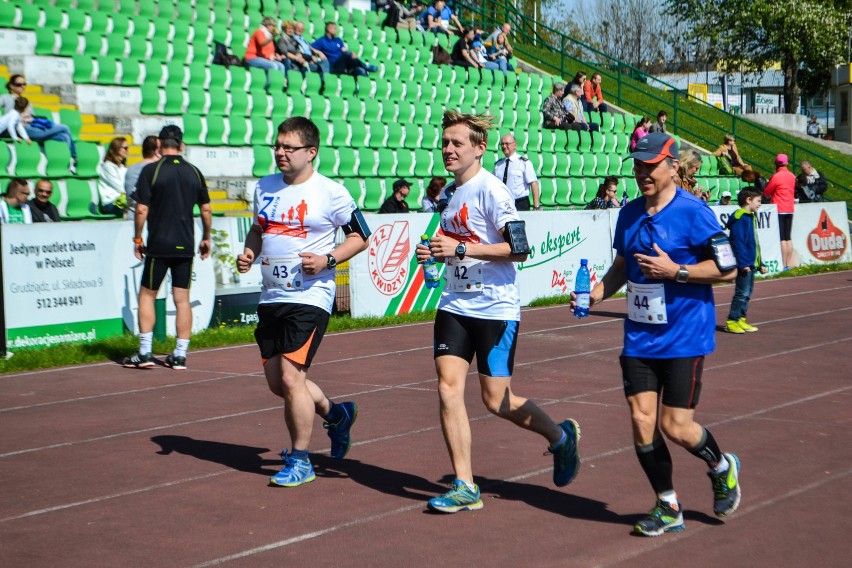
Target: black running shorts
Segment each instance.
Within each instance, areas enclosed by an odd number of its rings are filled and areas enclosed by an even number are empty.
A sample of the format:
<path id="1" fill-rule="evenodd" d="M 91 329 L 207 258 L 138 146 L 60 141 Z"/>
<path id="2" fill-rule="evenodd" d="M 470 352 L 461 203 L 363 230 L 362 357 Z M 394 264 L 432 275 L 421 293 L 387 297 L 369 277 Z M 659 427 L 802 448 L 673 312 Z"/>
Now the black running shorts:
<path id="1" fill-rule="evenodd" d="M 192 257 L 163 258 L 145 257 L 141 281 L 142 286 L 151 290 L 159 290 L 167 272 L 171 272 L 172 286 L 176 288 L 189 289 L 192 277 Z"/>
<path id="2" fill-rule="evenodd" d="M 478 371 L 483 376 L 508 377 L 512 375 L 519 325 L 518 321 L 489 320 L 463 316 L 439 310 L 436 317 L 434 328 L 434 358 L 446 355 L 454 355 L 471 362 L 475 353 Z"/>
<path id="3" fill-rule="evenodd" d="M 654 359 L 620 356 L 625 396 L 629 397 L 644 392 L 655 391 L 658 395 L 662 392 L 662 403 L 666 406 L 677 408 L 693 409 L 697 406 L 701 390 L 704 356 L 668 359 Z"/>
<path id="4" fill-rule="evenodd" d="M 791 236 L 793 219 L 793 214 L 778 214 L 779 232 L 781 241 L 791 240 Z"/>
<path id="5" fill-rule="evenodd" d="M 309 368 L 324 335 L 329 321 L 329 314 L 324 309 L 308 305 L 288 303 L 259 304 L 257 312 L 259 320 L 255 333 L 256 341 L 260 349 L 261 356 L 264 362 L 277 355 L 281 355 L 296 364 Z"/>

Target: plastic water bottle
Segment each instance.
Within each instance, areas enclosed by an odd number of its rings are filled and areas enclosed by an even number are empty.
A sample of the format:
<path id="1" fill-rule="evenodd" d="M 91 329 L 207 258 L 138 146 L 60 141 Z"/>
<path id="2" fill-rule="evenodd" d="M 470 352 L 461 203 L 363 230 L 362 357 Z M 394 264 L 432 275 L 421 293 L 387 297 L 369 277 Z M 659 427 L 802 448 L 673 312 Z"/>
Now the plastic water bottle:
<path id="1" fill-rule="evenodd" d="M 587 317 L 589 313 L 590 301 L 590 272 L 588 268 L 588 259 L 581 259 L 581 265 L 577 273 L 575 280 L 574 292 L 576 297 L 575 301 L 574 316 L 578 318 Z"/>
<path id="2" fill-rule="evenodd" d="M 423 265 L 424 278 L 426 287 L 431 289 L 440 286 L 440 276 L 438 264 L 434 256 L 431 256 Z M 430 243 L 429 236 L 425 234 L 421 236 L 420 244 L 429 247 Z"/>

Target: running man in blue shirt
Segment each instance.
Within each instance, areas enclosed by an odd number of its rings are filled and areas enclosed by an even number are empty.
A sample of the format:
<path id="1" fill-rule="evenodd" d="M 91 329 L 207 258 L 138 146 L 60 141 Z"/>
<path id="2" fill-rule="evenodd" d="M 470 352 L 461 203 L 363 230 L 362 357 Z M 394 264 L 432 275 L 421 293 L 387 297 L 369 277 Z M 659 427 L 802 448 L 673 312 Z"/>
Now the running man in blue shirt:
<path id="1" fill-rule="evenodd" d="M 642 195 L 622 208 L 616 226 L 613 246 L 618 253 L 609 271 L 591 293 L 590 305 L 598 304 L 626 285 L 628 305 L 623 351 L 620 358 L 624 388 L 631 414 L 635 448 L 641 466 L 658 498 L 655 507 L 633 528 L 638 535 L 653 536 L 684 529 L 682 510 L 673 487 L 673 461 L 663 436 L 708 463 L 714 494 L 714 513 L 721 518 L 734 512 L 740 502 L 739 461 L 735 454 L 722 453 L 712 434 L 693 419 L 699 399 L 704 357 L 715 349 L 715 309 L 711 283 L 734 280 L 736 262 L 711 209 L 701 200 L 673 183 L 679 165 L 677 141 L 659 132 L 642 137 L 630 157 L 634 159 L 634 173 Z"/>

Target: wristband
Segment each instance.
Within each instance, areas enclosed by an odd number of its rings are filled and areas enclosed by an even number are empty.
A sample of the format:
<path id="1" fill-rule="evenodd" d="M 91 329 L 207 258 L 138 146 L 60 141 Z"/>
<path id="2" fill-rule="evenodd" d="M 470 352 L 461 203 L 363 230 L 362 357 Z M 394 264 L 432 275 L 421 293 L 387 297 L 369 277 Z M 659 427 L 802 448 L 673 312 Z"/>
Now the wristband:
<path id="1" fill-rule="evenodd" d="M 142 238 L 133 238 L 133 242 L 138 245 L 143 244 L 143 242 Z"/>

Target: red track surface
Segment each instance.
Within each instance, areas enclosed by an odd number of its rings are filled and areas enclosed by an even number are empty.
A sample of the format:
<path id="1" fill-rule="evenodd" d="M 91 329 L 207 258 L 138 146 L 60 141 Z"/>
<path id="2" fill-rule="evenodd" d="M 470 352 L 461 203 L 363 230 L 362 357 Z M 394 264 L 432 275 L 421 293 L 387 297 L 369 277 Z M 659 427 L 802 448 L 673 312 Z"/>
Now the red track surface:
<path id="1" fill-rule="evenodd" d="M 0 556 L 3 566 L 370 566 L 619 566 L 687 564 L 692 567 L 743 566 L 849 566 L 852 548 L 848 532 L 852 487 L 852 384 L 849 371 L 852 342 L 852 272 L 758 282 L 748 318 L 761 332 L 742 336 L 718 333 L 718 351 L 707 359 L 698 421 L 711 428 L 723 450 L 740 455 L 744 496 L 739 511 L 723 522 L 713 517 L 711 488 L 700 460 L 673 446 L 676 487 L 685 509 L 686 531 L 653 539 L 630 536 L 632 524 L 651 507 L 654 497 L 634 455 L 618 366 L 624 299 L 610 300 L 584 322 L 573 319 L 564 307 L 524 310 L 515 371 L 515 391 L 540 403 L 557 421 L 571 416 L 582 424 L 580 477 L 566 489 L 553 488 L 545 441 L 487 413 L 479 400 L 477 375 L 471 373 L 467 391 L 474 443 L 474 468 L 486 505 L 483 510 L 442 516 L 425 512 L 425 500 L 444 490 L 452 475 L 438 423 L 436 384 L 431 356 L 431 323 L 328 335 L 310 375 L 335 400 L 355 399 L 361 407 L 349 458 L 338 463 L 327 457 L 328 439 L 317 420 L 313 443 L 317 481 L 296 489 L 267 488 L 267 478 L 281 466 L 276 453 L 289 444 L 280 403 L 265 387 L 255 345 L 189 353 L 190 371 L 127 370 L 110 363 L 0 377 Z M 717 321 L 724 322 L 733 286 L 717 288 Z"/>

